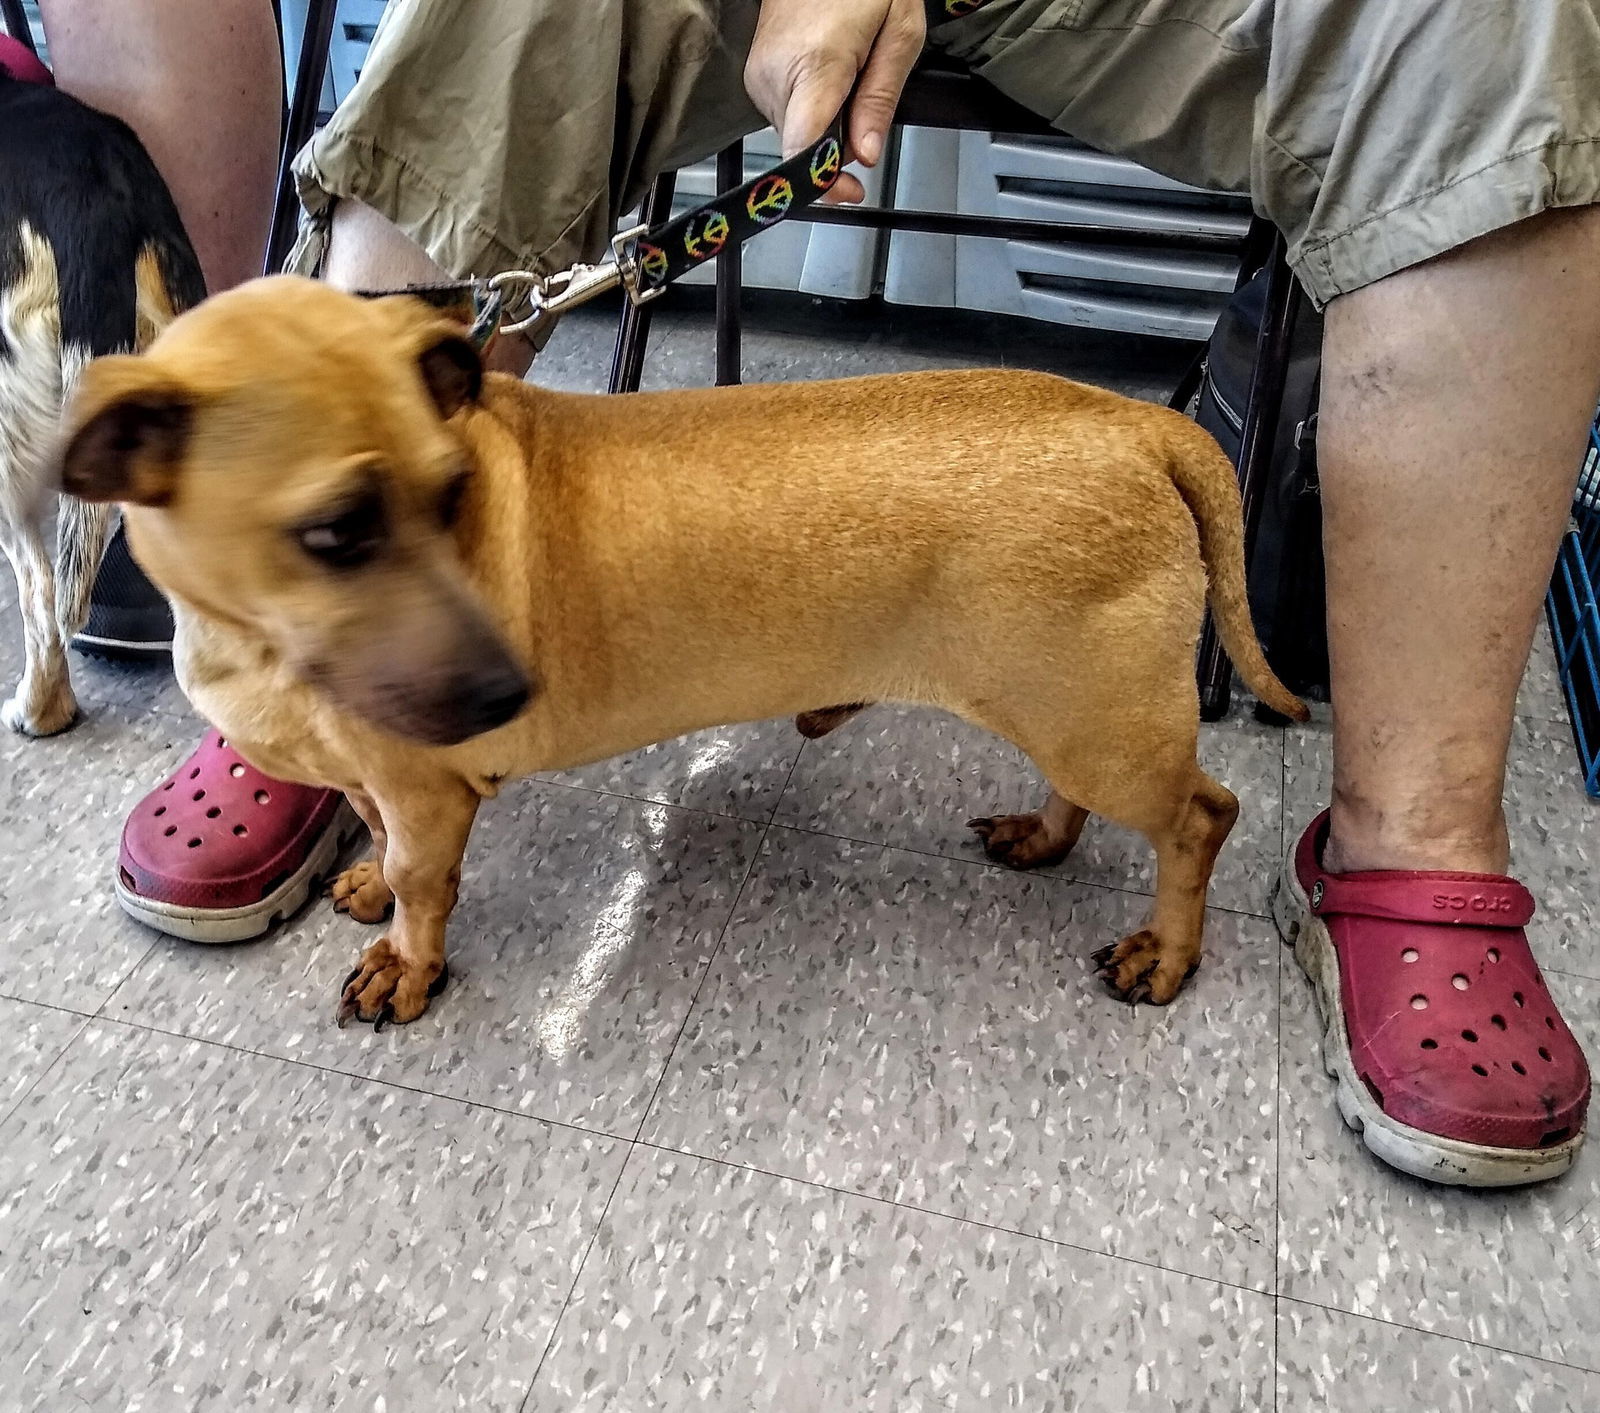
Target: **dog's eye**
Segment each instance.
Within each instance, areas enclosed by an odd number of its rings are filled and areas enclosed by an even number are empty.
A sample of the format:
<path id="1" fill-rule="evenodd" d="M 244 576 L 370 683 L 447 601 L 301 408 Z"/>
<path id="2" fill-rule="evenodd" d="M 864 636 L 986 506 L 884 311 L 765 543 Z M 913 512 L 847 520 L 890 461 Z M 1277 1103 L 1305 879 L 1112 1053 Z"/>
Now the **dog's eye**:
<path id="1" fill-rule="evenodd" d="M 369 562 L 381 549 L 386 533 L 385 515 L 381 499 L 374 493 L 344 507 L 330 517 L 302 524 L 295 533 L 298 543 L 305 552 L 328 566 L 339 569 L 354 569 Z"/>
<path id="2" fill-rule="evenodd" d="M 441 494 L 438 505 L 438 513 L 441 524 L 448 529 L 453 527 L 460 516 L 470 473 L 463 471 L 453 476 Z"/>

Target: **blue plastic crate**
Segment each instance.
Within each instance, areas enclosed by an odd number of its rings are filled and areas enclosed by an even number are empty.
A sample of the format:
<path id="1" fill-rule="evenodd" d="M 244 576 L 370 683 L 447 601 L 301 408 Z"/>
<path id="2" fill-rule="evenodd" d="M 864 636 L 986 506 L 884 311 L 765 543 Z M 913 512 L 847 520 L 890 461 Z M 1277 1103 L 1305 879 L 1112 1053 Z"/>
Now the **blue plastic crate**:
<path id="1" fill-rule="evenodd" d="M 1546 603 L 1547 614 L 1587 794 L 1600 799 L 1600 591 L 1600 468 L 1600 420 L 1598 416 L 1590 438 L 1567 533 L 1563 538 Z"/>

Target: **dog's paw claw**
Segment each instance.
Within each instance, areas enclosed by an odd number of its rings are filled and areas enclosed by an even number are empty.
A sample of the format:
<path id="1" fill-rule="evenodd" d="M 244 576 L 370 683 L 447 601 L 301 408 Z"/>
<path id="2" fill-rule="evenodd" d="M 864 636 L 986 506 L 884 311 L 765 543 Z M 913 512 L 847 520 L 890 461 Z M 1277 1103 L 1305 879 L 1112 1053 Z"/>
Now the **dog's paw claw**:
<path id="1" fill-rule="evenodd" d="M 1110 964 L 1114 953 L 1116 944 L 1108 944 L 1098 949 L 1092 953 L 1090 959 L 1098 970 L 1103 972 Z"/>
<path id="2" fill-rule="evenodd" d="M 1167 1005 L 1178 995 L 1187 979 L 1199 966 L 1198 960 L 1189 961 L 1181 975 L 1175 968 L 1179 958 L 1148 928 L 1092 954 L 1098 976 L 1112 996 L 1131 1005 Z"/>
<path id="3" fill-rule="evenodd" d="M 450 980 L 448 966 L 442 962 L 425 989 L 416 987 L 417 964 L 406 961 L 386 938 L 364 952 L 361 963 L 346 978 L 340 989 L 340 999 L 335 1018 L 339 1027 L 343 1029 L 352 1018 L 372 1023 L 376 1031 L 417 1019 L 426 1011 L 431 1000 L 443 992 Z"/>

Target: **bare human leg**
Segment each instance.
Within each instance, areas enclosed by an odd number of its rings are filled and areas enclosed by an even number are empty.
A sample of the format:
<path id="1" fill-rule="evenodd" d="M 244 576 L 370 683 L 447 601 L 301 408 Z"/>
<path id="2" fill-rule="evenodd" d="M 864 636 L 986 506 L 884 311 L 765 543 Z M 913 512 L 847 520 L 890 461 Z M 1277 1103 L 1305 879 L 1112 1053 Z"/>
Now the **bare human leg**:
<path id="1" fill-rule="evenodd" d="M 128 122 L 144 142 L 173 193 L 212 293 L 260 274 L 274 188 L 282 98 L 280 49 L 270 0 L 144 0 L 134 5 L 112 0 L 40 0 L 56 82 L 69 93 Z"/>
<path id="2" fill-rule="evenodd" d="M 1600 208 L 1551 212 L 1339 299 L 1329 307 L 1319 446 L 1324 491 L 1330 642 L 1335 690 L 1333 823 L 1324 863 L 1331 870 L 1417 868 L 1504 872 L 1508 850 L 1501 795 L 1514 703 L 1575 482 L 1583 438 L 1600 396 Z"/>
<path id="3" fill-rule="evenodd" d="M 419 246 L 382 215 L 358 201 L 342 200 L 335 208 L 323 277 L 335 287 L 348 290 L 394 290 L 413 284 L 441 283 L 454 278 Z M 525 377 L 535 355 L 535 348 L 522 334 L 497 338 L 485 363 L 492 370 Z"/>

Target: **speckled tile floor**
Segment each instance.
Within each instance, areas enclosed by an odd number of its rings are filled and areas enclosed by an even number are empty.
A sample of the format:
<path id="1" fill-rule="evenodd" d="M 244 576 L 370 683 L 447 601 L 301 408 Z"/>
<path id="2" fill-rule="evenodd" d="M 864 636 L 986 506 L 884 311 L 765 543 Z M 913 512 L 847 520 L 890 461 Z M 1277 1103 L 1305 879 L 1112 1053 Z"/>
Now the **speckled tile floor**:
<path id="1" fill-rule="evenodd" d="M 452 932 L 455 985 L 436 1011 L 411 1028 L 334 1030 L 332 996 L 364 929 L 317 904 L 263 943 L 205 949 L 155 937 L 121 916 L 108 884 L 122 812 L 189 747 L 197 727 L 164 673 L 79 665 L 87 720 L 52 742 L 0 741 L 0 1413 L 172 1413 L 249 1410 L 517 1413 L 992 1410 L 1571 1413 L 1600 1408 L 1600 1149 L 1555 1185 L 1489 1196 L 1428 1187 L 1380 1168 L 1341 1125 L 1319 1068 L 1310 992 L 1267 921 L 1266 891 L 1281 850 L 1326 794 L 1327 728 L 1270 731 L 1241 712 L 1205 733 L 1205 759 L 1245 802 L 1213 890 L 1208 963 L 1170 1010 L 1117 1007 L 1093 982 L 1086 955 L 1137 917 L 1152 876 L 1142 845 L 1097 825 L 1061 870 L 1025 877 L 987 867 L 961 828 L 967 812 L 1019 806 L 1036 788 L 1014 752 L 947 718 L 881 709 L 804 747 L 785 722 L 720 730 L 509 790 L 477 831 Z M 1548 649 L 1540 647 L 1521 698 L 1509 789 L 1521 870 L 1543 901 L 1534 942 L 1579 1035 L 1600 1060 L 1600 909 L 1594 808 L 1580 792 Z M 785 316 L 749 339 L 751 373 L 786 378 L 1020 358 L 1156 396 L 1176 374 L 1173 353 L 1114 339 L 1034 340 L 1012 328 L 932 338 L 929 323 Z M 542 381 L 591 388 L 601 378 L 612 331 L 602 315 L 572 321 L 539 364 Z M 668 314 L 650 368 L 655 382 L 706 382 L 710 355 L 702 317 Z M 18 662 L 10 582 L 0 592 L 0 676 Z"/>

